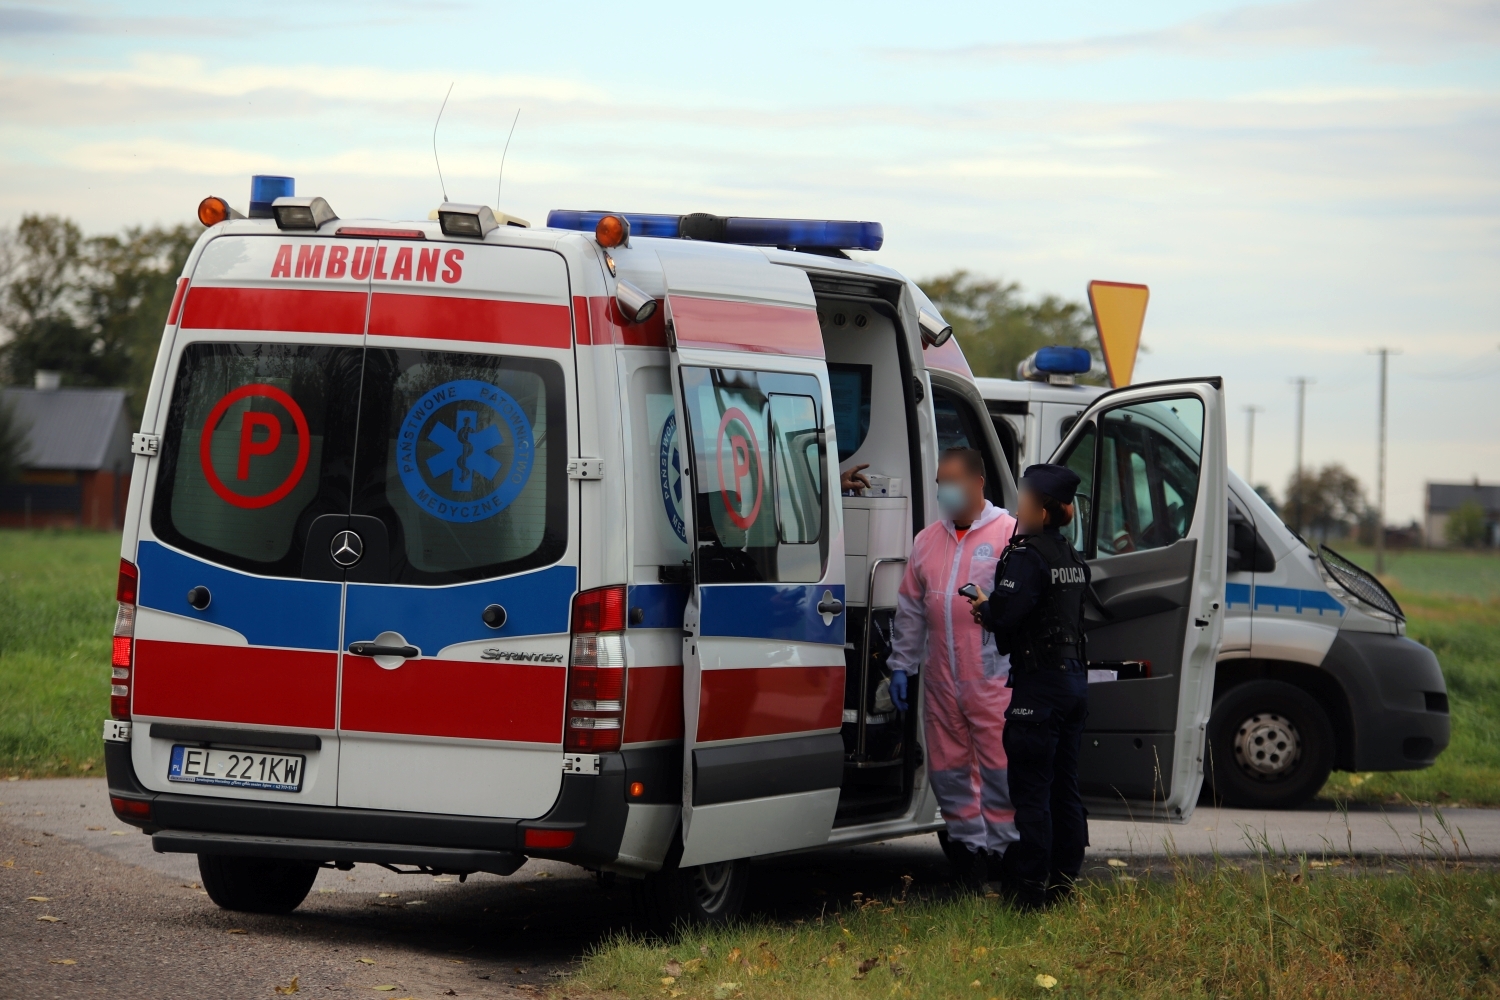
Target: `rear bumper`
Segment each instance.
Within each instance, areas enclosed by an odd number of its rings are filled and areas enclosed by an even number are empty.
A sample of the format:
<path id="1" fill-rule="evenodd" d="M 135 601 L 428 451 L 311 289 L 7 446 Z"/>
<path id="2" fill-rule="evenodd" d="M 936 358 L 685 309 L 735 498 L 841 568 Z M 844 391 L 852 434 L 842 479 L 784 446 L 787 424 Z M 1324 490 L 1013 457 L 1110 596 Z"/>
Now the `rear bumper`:
<path id="1" fill-rule="evenodd" d="M 151 833 L 158 852 L 218 853 L 328 861 L 426 865 L 453 871 L 496 871 L 514 858 L 545 857 L 592 867 L 607 865 L 618 857 L 628 814 L 626 790 L 631 781 L 643 781 L 651 788 L 662 788 L 664 777 L 680 773 L 680 747 L 659 747 L 601 756 L 598 775 L 564 774 L 559 797 L 546 815 L 534 820 L 476 817 L 301 805 L 155 792 L 145 789 L 136 778 L 128 743 L 105 742 L 105 758 L 110 797 L 149 805 L 149 816 L 132 816 L 116 807 L 118 817 Z M 525 846 L 529 830 L 573 833 L 569 846 L 545 849 Z"/>

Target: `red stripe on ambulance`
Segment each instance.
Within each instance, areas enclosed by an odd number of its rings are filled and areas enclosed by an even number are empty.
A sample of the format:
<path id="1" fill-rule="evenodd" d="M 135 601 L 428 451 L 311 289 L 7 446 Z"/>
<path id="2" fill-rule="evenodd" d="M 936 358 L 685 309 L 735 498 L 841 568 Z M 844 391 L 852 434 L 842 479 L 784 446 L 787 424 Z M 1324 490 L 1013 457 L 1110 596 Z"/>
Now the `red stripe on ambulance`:
<path id="1" fill-rule="evenodd" d="M 606 296 L 593 296 L 586 299 L 588 323 L 579 322 L 579 344 L 659 347 L 666 348 L 664 311 L 659 308 L 650 318 L 640 324 L 626 324 L 613 298 Z M 583 297 L 576 297 L 575 308 L 581 312 Z"/>
<path id="2" fill-rule="evenodd" d="M 188 291 L 180 327 L 196 329 L 219 329 L 346 334 L 361 335 L 364 331 L 367 294 L 364 290 L 337 291 L 211 287 L 196 285 Z"/>
<path id="3" fill-rule="evenodd" d="M 371 296 L 369 335 L 472 341 L 564 349 L 572 346 L 571 316 L 568 306 L 492 299 L 377 292 Z"/>
<path id="4" fill-rule="evenodd" d="M 201 644 L 136 639 L 133 712 L 139 715 L 272 726 L 333 729 L 337 686 L 338 654 L 334 652 Z"/>
<path id="5" fill-rule="evenodd" d="M 820 328 L 815 309 L 675 295 L 668 299 L 678 345 L 819 358 L 826 357 Z"/>
<path id="6" fill-rule="evenodd" d="M 682 665 L 649 667 L 631 666 L 626 671 L 626 711 L 623 740 L 625 744 L 673 740 L 680 740 L 684 732 L 682 692 Z"/>
<path id="7" fill-rule="evenodd" d="M 697 741 L 704 742 L 839 728 L 842 722 L 845 668 L 841 666 L 820 667 L 790 667 L 704 670 L 701 674 L 701 691 Z"/>
<path id="8" fill-rule="evenodd" d="M 388 671 L 378 666 L 371 657 L 345 655 L 340 731 L 381 733 L 553 744 L 562 745 L 566 671 L 563 667 L 421 658 L 407 662 L 400 670 Z"/>

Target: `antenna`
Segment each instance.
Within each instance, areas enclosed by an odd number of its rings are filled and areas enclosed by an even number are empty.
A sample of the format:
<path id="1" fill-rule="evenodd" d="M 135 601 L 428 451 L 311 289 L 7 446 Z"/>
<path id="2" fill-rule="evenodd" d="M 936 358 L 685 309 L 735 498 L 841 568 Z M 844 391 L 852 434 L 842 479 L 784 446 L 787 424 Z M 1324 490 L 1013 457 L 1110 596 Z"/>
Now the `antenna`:
<path id="1" fill-rule="evenodd" d="M 450 86 L 444 98 L 434 125 L 432 136 L 432 144 L 435 162 L 439 176 L 440 183 L 444 204 L 448 201 L 437 150 L 437 134 L 443 112 L 454 85 L 451 81 Z"/>
<path id="2" fill-rule="evenodd" d="M 499 177 L 497 181 L 497 195 L 495 205 L 496 210 L 499 211 L 500 205 L 500 197 L 501 187 L 503 183 L 503 174 L 506 156 L 508 153 L 508 148 L 522 109 L 518 107 L 510 132 L 508 133 L 507 140 L 502 155 L 502 159 L 500 167 Z"/>

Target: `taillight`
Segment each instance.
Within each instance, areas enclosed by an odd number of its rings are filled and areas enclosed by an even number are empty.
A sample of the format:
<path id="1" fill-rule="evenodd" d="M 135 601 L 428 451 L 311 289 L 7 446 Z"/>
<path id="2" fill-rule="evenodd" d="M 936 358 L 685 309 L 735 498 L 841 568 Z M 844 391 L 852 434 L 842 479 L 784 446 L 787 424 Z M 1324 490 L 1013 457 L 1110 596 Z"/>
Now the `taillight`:
<path id="1" fill-rule="evenodd" d="M 567 688 L 567 723 L 565 735 L 565 751 L 595 753 L 616 751 L 620 748 L 624 703 L 626 587 L 616 586 L 582 592 L 574 598 L 572 613 L 572 643 Z"/>
<path id="2" fill-rule="evenodd" d="M 110 800 L 113 811 L 120 818 L 126 820 L 140 820 L 150 823 L 152 812 L 152 806 L 150 801 L 126 798 L 118 796 L 112 796 Z"/>
<path id="3" fill-rule="evenodd" d="M 130 688 L 133 659 L 133 638 L 137 601 L 138 571 L 135 565 L 121 558 L 117 587 L 118 608 L 113 631 L 111 690 L 111 718 L 128 721 L 130 714 Z"/>

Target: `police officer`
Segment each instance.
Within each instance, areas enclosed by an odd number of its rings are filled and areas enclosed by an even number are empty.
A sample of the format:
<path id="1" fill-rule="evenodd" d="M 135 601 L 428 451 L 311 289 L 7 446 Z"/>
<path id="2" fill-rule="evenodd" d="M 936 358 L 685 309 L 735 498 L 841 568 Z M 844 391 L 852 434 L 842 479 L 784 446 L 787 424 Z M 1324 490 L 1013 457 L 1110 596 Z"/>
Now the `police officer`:
<path id="1" fill-rule="evenodd" d="M 1078 476 L 1064 465 L 1042 464 L 1028 467 L 1020 482 L 1016 533 L 997 568 L 994 594 L 972 598 L 975 620 L 995 634 L 999 651 L 1011 653 L 1011 701 L 1005 716 L 1003 745 L 1007 755 L 1009 786 L 1019 840 L 1008 847 L 1001 864 L 1001 886 L 1021 908 L 1037 908 L 1068 893 L 1079 875 L 1088 840 L 1086 814 L 1078 789 L 1078 762 L 1082 732 L 1087 713 L 1087 690 L 1082 613 L 1090 578 L 1089 567 L 1059 530 L 1071 522 Z"/>

